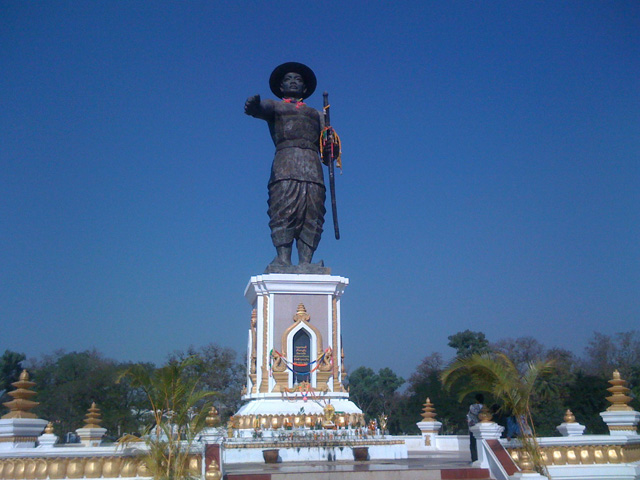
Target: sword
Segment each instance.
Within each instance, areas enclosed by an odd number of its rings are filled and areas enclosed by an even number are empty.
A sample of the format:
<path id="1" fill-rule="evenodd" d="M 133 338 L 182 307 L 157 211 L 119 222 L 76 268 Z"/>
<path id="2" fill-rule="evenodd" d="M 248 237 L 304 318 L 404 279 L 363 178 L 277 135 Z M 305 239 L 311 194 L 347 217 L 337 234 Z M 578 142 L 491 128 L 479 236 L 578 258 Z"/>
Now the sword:
<path id="1" fill-rule="evenodd" d="M 331 202 L 335 237 L 338 241 L 340 238 L 339 226 L 338 222 L 336 201 L 334 163 L 333 154 L 334 142 L 333 131 L 330 127 L 327 131 L 327 141 L 331 147 L 331 151 L 329 155 L 330 158 L 324 158 L 324 162 L 328 165 L 329 171 L 329 178 Z M 328 92 L 323 93 L 324 118 L 325 128 L 330 126 L 330 116 L 328 98 Z M 324 157 L 324 152 L 321 152 L 323 156 Z"/>

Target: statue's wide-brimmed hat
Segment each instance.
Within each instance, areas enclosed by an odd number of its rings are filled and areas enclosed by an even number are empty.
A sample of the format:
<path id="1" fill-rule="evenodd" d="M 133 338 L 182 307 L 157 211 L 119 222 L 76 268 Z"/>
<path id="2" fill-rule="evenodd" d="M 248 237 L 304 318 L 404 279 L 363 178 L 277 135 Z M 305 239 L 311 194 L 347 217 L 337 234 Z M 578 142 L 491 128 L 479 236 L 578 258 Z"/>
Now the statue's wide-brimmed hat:
<path id="1" fill-rule="evenodd" d="M 306 65 L 296 62 L 288 62 L 280 65 L 273 70 L 269 80 L 270 89 L 277 97 L 282 98 L 282 93 L 280 89 L 283 77 L 288 73 L 294 72 L 300 74 L 305 82 L 306 92 L 303 98 L 307 98 L 312 95 L 316 88 L 317 84 L 317 80 L 313 71 Z"/>

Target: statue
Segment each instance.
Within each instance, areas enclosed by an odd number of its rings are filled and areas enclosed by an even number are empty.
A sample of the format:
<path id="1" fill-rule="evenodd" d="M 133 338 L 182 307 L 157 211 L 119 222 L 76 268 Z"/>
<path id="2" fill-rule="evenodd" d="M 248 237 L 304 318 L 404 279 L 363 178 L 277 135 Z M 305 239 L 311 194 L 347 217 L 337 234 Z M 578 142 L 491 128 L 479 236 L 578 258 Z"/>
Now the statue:
<path id="1" fill-rule="evenodd" d="M 276 149 L 268 185 L 268 210 L 272 241 L 277 254 L 264 273 L 330 273 L 321 260 L 317 265 L 310 262 L 318 246 L 323 229 L 325 210 L 325 190 L 319 143 L 324 126 L 324 118 L 320 112 L 302 102 L 314 92 L 317 82 L 314 72 L 305 65 L 295 62 L 288 62 L 279 66 L 272 72 L 269 82 L 271 91 L 283 101 L 261 100 L 260 95 L 249 97 L 244 105 L 246 114 L 266 121 Z M 322 158 L 330 163 L 339 156 L 339 148 L 332 149 L 328 144 Z M 299 261 L 297 266 L 292 265 L 291 256 L 294 239 L 297 247 Z"/>

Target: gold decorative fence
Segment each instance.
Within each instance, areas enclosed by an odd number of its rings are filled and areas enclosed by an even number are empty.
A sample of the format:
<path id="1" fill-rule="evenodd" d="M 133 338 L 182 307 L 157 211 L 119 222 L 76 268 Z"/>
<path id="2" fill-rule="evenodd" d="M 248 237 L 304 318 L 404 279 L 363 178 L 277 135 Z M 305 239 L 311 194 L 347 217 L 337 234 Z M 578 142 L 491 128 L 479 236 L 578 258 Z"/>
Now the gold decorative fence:
<path id="1" fill-rule="evenodd" d="M 640 444 L 617 445 L 589 445 L 567 446 L 541 446 L 541 453 L 542 459 L 546 466 L 561 465 L 577 465 L 618 464 L 640 461 Z M 507 448 L 508 452 L 517 465 L 522 454 L 522 449 L 516 448 Z"/>
<path id="2" fill-rule="evenodd" d="M 0 459 L 0 480 L 43 480 L 48 478 L 53 480 L 62 479 L 103 478 L 120 478 L 151 477 L 142 457 L 127 456 L 81 457 L 57 456 L 59 457 L 40 457 L 6 458 Z M 194 455 L 189 457 L 189 471 L 195 476 L 201 476 L 201 457 Z"/>

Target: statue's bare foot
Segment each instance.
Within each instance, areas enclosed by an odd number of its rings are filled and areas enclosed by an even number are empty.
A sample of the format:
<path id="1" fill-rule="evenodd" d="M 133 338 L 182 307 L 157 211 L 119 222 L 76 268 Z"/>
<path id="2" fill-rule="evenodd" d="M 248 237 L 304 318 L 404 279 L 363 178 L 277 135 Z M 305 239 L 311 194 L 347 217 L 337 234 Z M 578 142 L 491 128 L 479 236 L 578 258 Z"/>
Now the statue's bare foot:
<path id="1" fill-rule="evenodd" d="M 274 267 L 291 266 L 292 264 L 291 260 L 292 246 L 290 245 L 285 245 L 276 247 L 277 255 L 271 263 L 270 266 Z"/>
<path id="2" fill-rule="evenodd" d="M 288 262 L 286 258 L 281 258 L 280 256 L 276 256 L 269 265 L 269 266 L 274 267 L 278 267 L 291 266 L 292 264 L 290 260 L 290 258 Z"/>

